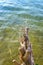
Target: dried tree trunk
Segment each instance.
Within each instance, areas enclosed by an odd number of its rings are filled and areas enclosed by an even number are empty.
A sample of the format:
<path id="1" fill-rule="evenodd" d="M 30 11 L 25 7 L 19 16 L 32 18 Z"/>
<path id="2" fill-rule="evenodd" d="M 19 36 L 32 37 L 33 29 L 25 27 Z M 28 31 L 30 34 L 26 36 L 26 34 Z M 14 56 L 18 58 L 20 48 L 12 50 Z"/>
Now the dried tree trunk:
<path id="1" fill-rule="evenodd" d="M 29 28 L 25 28 L 24 31 L 23 37 L 21 38 L 19 50 L 19 56 L 21 64 L 20 64 L 16 61 L 12 61 L 16 64 L 14 65 L 34 65 L 34 61 L 32 53 L 32 48 L 30 42 L 29 43 L 28 32 Z"/>

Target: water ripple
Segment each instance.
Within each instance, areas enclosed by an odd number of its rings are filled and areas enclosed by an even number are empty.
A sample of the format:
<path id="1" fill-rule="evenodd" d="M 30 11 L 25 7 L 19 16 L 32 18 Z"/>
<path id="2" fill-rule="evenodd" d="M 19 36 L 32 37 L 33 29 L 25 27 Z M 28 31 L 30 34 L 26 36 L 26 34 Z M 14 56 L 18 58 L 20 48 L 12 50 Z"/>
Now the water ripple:
<path id="1" fill-rule="evenodd" d="M 33 1 L 33 0 L 23 0 L 23 1 L 22 0 L 0 0 L 0 23 L 1 21 L 8 20 L 9 23 L 8 24 L 10 24 L 11 21 L 13 21 L 13 22 L 18 24 L 17 22 L 20 21 L 19 23 L 23 23 L 24 22 L 24 20 L 21 20 L 25 18 L 25 20 L 28 19 L 28 21 L 31 19 L 31 22 L 33 22 L 33 18 L 34 20 L 39 22 L 39 21 L 43 21 L 43 0 L 35 0 Z M 17 20 L 15 20 L 15 18 L 14 17 L 16 17 Z M 21 17 L 22 19 L 20 19 Z M 13 16 L 15 16 L 13 17 Z M 9 20 L 11 20 L 9 21 Z M 15 22 L 15 21 L 17 21 Z M 11 16 L 10 16 L 11 15 Z M 28 23 L 29 23 L 29 22 Z M 7 24 L 7 23 L 6 24 Z"/>

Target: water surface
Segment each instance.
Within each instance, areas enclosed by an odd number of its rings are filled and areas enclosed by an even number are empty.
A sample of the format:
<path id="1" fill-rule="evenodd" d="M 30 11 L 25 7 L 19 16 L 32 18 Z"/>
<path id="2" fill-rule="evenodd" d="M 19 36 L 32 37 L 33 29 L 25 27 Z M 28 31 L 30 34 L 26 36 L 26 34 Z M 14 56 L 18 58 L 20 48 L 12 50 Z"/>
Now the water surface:
<path id="1" fill-rule="evenodd" d="M 37 27 L 37 25 L 36 24 L 32 24 L 32 22 L 42 22 L 43 20 L 43 0 L 38 0 L 32 1 L 34 0 L 22 0 L 24 1 L 20 0 L 0 0 L 0 28 L 4 27 L 4 28 L 8 26 L 9 25 L 10 25 L 14 26 L 15 24 L 18 25 L 23 25 L 23 27 L 25 23 L 25 26 L 32 27 Z"/>
<path id="2" fill-rule="evenodd" d="M 21 31 L 20 31 L 22 27 L 29 27 L 30 29 L 29 34 L 30 38 L 29 36 L 30 40 L 30 42 L 31 42 L 33 46 L 32 45 L 33 50 L 33 54 L 35 62 L 35 64 L 43 65 L 43 0 L 0 0 L 0 65 L 14 65 L 12 63 L 12 59 L 14 59 L 15 58 L 18 62 L 18 51 L 17 53 L 19 44 L 15 43 L 15 40 L 18 40 L 19 36 L 20 34 L 21 36 Z"/>

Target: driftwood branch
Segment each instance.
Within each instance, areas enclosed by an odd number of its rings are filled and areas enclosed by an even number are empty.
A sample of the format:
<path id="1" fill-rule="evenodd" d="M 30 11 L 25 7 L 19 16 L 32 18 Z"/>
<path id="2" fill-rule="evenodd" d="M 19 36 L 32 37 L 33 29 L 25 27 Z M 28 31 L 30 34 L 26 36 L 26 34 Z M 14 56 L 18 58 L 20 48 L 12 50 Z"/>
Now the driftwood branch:
<path id="1" fill-rule="evenodd" d="M 32 49 L 28 36 L 28 32 L 29 28 L 25 28 L 24 30 L 23 28 L 24 33 L 22 37 L 21 37 L 19 50 L 19 57 L 21 64 L 20 64 L 16 61 L 14 60 L 12 61 L 16 64 L 14 65 L 34 65 L 34 61 L 32 53 Z"/>

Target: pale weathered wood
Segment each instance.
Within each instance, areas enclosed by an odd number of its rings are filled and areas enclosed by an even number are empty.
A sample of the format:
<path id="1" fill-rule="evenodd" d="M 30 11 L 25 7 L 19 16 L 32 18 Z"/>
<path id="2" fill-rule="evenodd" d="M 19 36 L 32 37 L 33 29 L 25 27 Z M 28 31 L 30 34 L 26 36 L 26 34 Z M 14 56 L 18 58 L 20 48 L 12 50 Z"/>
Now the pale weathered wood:
<path id="1" fill-rule="evenodd" d="M 16 65 L 22 65 L 20 64 L 15 60 L 11 61 Z"/>

